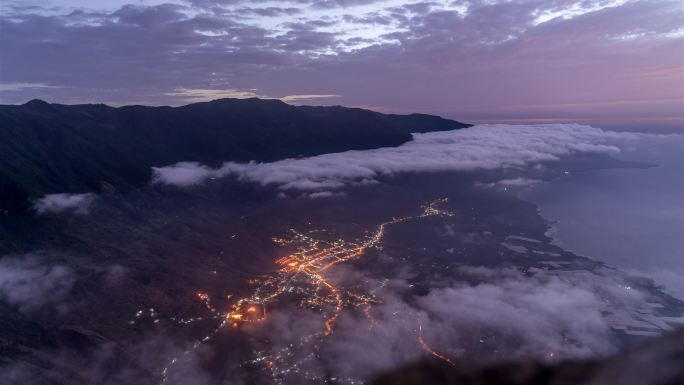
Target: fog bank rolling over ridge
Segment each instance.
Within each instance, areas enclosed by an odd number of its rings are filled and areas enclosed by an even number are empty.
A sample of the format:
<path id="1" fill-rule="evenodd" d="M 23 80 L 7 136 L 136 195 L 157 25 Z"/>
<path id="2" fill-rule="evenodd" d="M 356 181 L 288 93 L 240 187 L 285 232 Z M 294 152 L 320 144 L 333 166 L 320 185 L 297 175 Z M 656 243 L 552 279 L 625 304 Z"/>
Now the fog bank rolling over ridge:
<path id="1" fill-rule="evenodd" d="M 620 152 L 620 148 L 613 142 L 617 139 L 638 140 L 644 134 L 607 131 L 588 126 L 572 124 L 548 124 L 544 125 L 480 125 L 453 131 L 449 131 L 413 134 L 413 140 L 397 147 L 389 147 L 371 150 L 334 153 L 299 159 L 288 159 L 267 163 L 245 163 L 227 162 L 217 169 L 195 162 L 183 162 L 168 166 L 153 168 L 153 182 L 178 186 L 189 186 L 214 178 L 234 176 L 243 181 L 275 186 L 282 190 L 317 191 L 335 190 L 349 185 L 375 183 L 379 177 L 412 172 L 460 171 L 496 169 L 504 167 L 520 167 L 537 163 L 558 160 L 561 156 L 574 153 L 594 153 L 615 154 Z"/>

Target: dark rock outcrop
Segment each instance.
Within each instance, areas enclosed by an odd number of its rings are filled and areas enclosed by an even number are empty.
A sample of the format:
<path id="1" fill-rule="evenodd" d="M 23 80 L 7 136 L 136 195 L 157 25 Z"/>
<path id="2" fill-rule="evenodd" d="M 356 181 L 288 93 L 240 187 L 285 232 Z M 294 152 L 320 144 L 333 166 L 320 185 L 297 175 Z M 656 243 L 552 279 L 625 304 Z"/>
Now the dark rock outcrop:
<path id="1" fill-rule="evenodd" d="M 511 363 L 484 367 L 462 363 L 453 367 L 440 361 L 428 361 L 400 368 L 375 380 L 372 385 L 532 385 L 684 385 L 684 329 L 661 337 L 645 345 L 610 358 L 575 362 L 563 362 L 552 365 L 532 361 Z"/>

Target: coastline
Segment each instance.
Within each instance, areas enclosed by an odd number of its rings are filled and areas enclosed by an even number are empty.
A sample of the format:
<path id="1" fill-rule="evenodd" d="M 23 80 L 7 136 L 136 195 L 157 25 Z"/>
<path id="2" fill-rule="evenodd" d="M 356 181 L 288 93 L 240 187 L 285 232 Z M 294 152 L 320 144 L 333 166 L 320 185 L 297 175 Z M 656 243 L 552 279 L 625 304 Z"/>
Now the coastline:
<path id="1" fill-rule="evenodd" d="M 535 205 L 538 213 L 549 226 L 545 234 L 553 244 L 575 254 L 584 256 L 634 275 L 652 279 L 667 293 L 684 300 L 684 264 L 684 215 L 682 203 L 679 192 L 684 191 L 684 181 L 677 177 L 682 168 L 679 162 L 683 155 L 677 153 L 678 143 L 669 144 L 656 140 L 632 148 L 627 155 L 658 166 L 643 168 L 602 168 L 569 173 L 526 188 L 517 193 L 518 198 Z"/>

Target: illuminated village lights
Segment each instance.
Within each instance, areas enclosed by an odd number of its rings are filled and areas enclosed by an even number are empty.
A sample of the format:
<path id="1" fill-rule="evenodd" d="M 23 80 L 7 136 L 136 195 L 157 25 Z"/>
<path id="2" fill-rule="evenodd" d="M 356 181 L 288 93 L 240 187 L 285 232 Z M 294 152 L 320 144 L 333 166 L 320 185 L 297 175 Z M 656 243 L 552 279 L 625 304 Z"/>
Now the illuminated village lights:
<path id="1" fill-rule="evenodd" d="M 325 316 L 323 331 L 310 336 L 302 337 L 302 342 L 313 336 L 320 338 L 333 334 L 336 322 L 343 309 L 361 307 L 369 322 L 369 329 L 375 325 L 372 315 L 372 305 L 379 302 L 373 294 L 374 290 L 368 293 L 356 293 L 349 288 L 337 286 L 326 278 L 325 273 L 335 265 L 360 258 L 371 248 L 380 248 L 388 226 L 406 222 L 410 220 L 434 216 L 450 217 L 455 215 L 438 207 L 447 202 L 447 198 L 441 198 L 422 206 L 422 211 L 419 215 L 397 218 L 380 224 L 374 232 L 367 232 L 363 239 L 351 241 L 336 239 L 331 241 L 316 239 L 311 236 L 315 231 L 304 233 L 291 229 L 292 236 L 288 238 L 272 238 L 273 242 L 280 246 L 292 245 L 297 249 L 292 253 L 275 261 L 279 268 L 271 274 L 248 280 L 249 284 L 256 286 L 251 296 L 237 299 L 230 307 L 230 311 L 224 314 L 218 327 L 199 342 L 195 343 L 195 348 L 212 337 L 218 330 L 225 326 L 237 328 L 244 323 L 258 323 L 266 320 L 266 305 L 276 301 L 285 293 L 293 293 L 301 297 L 299 302 L 301 308 L 309 308 L 322 312 Z M 276 383 L 280 383 L 277 377 L 298 369 L 290 367 L 284 359 L 270 354 L 261 356 L 254 363 L 263 361 L 273 374 Z M 453 364 L 449 358 L 437 353 L 426 344 L 422 336 L 422 326 L 419 325 L 418 342 L 423 350 L 429 354 Z M 206 307 L 218 316 L 220 314 L 211 304 L 209 296 L 203 292 L 197 292 L 198 298 L 205 302 Z M 164 383 L 167 379 L 168 365 L 163 372 Z M 324 382 L 329 382 L 324 378 L 318 378 Z M 226 298 L 232 300 L 232 294 Z"/>
<path id="2" fill-rule="evenodd" d="M 234 310 L 226 314 L 226 318 L 230 320 L 233 324 L 238 323 L 254 323 L 261 322 L 266 320 L 266 308 L 264 305 L 256 303 L 249 303 L 245 302 Z"/>

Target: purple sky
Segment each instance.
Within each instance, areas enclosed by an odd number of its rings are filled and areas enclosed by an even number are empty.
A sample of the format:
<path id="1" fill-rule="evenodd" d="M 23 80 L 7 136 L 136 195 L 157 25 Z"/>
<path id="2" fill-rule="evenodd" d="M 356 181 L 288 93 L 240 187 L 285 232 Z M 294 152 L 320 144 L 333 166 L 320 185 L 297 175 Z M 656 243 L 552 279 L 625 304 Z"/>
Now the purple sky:
<path id="1" fill-rule="evenodd" d="M 84 0 L 4 0 L 0 6 L 0 103 L 22 103 L 35 97 L 62 103 L 101 102 L 111 104 L 181 104 L 220 97 L 276 97 L 295 104 L 339 104 L 400 113 L 419 112 L 434 113 L 470 122 L 513 123 L 579 122 L 605 128 L 650 131 L 684 131 L 684 3 L 680 1 L 581 0 L 481 1 L 311 0 L 177 0 L 161 1 L 105 0 L 96 2 Z"/>

